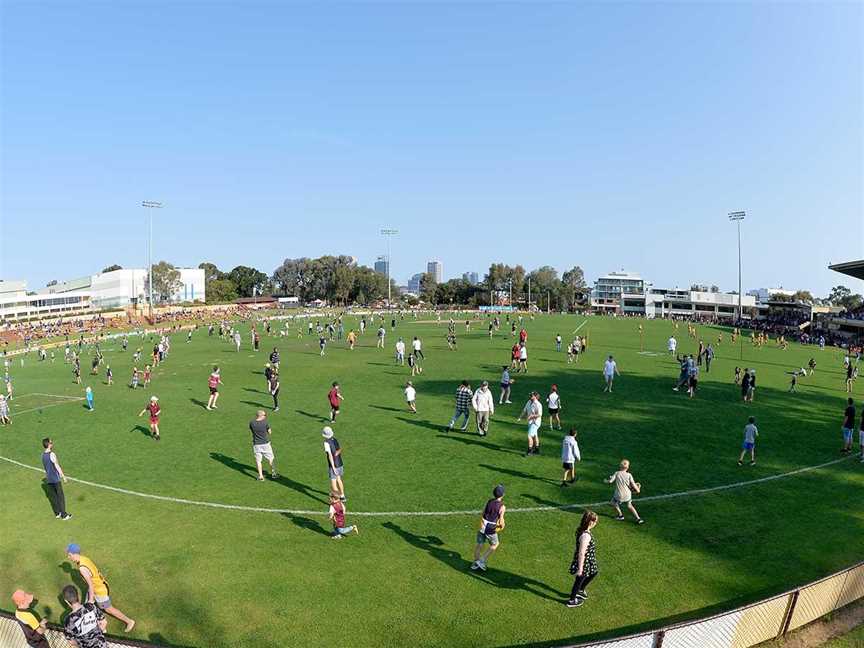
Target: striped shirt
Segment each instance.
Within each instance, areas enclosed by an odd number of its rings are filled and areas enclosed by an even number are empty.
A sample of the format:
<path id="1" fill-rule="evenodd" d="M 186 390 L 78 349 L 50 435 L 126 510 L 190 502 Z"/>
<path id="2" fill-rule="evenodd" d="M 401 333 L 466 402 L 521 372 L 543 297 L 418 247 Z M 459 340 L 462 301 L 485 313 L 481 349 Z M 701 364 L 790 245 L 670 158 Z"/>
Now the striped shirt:
<path id="1" fill-rule="evenodd" d="M 473 393 L 471 389 L 461 385 L 457 390 L 456 395 L 456 409 L 468 411 L 472 399 Z"/>

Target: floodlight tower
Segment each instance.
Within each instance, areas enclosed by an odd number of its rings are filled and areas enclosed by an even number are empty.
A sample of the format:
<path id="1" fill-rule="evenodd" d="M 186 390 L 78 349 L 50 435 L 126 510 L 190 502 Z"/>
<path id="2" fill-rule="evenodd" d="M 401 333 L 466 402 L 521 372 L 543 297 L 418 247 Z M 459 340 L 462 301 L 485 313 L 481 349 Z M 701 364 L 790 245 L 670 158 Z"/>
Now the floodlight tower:
<path id="1" fill-rule="evenodd" d="M 388 297 L 387 304 L 389 309 L 391 305 L 391 238 L 399 233 L 397 229 L 389 228 L 382 228 L 379 233 L 387 238 L 387 269 Z"/>
<path id="2" fill-rule="evenodd" d="M 153 290 L 152 286 L 153 282 L 152 273 L 152 254 L 153 232 L 153 214 L 152 209 L 162 209 L 163 203 L 156 201 L 142 201 L 141 206 L 148 209 L 149 221 L 148 263 L 148 292 L 149 316 L 152 322 L 153 314 Z"/>
<path id="3" fill-rule="evenodd" d="M 736 222 L 737 227 L 738 245 L 738 319 L 739 321 L 743 319 L 742 305 L 742 272 L 741 249 L 741 233 L 740 224 L 742 220 L 744 220 L 746 214 L 745 211 L 737 211 L 728 213 L 728 217 L 730 221 Z"/>

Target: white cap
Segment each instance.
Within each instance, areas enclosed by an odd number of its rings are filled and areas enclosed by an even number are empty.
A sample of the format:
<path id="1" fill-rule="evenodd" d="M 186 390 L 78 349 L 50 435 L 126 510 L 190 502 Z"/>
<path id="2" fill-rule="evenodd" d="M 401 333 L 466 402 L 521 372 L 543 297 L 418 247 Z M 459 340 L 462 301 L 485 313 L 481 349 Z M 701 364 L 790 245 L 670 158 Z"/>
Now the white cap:
<path id="1" fill-rule="evenodd" d="M 154 396 L 151 396 L 150 400 L 155 402 L 159 400 L 157 396 L 156 398 L 155 394 Z"/>
<path id="2" fill-rule="evenodd" d="M 328 439 L 333 437 L 333 431 L 329 426 L 325 426 L 322 430 L 322 435 L 324 438 L 328 438 Z"/>

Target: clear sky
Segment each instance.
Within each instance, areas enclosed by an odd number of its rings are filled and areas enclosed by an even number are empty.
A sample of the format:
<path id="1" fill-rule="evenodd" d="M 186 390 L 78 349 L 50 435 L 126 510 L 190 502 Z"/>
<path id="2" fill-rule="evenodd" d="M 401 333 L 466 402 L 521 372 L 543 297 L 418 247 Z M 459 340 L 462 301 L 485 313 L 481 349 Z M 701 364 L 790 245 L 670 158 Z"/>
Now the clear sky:
<path id="1" fill-rule="evenodd" d="M 0 278 L 26 278 L 31 287 L 100 270 L 106 265 L 141 266 L 145 258 L 145 216 L 140 200 L 162 200 L 166 207 L 157 215 L 155 256 L 182 266 L 211 260 L 224 269 L 245 263 L 270 273 L 285 257 L 350 254 L 369 265 L 386 249 L 378 230 L 394 226 L 393 275 L 400 283 L 438 257 L 448 278 L 500 261 L 533 267 L 581 265 L 589 279 L 624 267 L 662 286 L 716 283 L 724 289 L 737 288 L 736 237 L 726 212 L 744 208 L 744 287 L 806 288 L 821 296 L 839 282 L 862 291 L 863 285 L 826 270 L 827 264 L 864 257 L 864 14 L 863 3 L 459 3 L 123 2 L 6 0 L 0 4 Z"/>

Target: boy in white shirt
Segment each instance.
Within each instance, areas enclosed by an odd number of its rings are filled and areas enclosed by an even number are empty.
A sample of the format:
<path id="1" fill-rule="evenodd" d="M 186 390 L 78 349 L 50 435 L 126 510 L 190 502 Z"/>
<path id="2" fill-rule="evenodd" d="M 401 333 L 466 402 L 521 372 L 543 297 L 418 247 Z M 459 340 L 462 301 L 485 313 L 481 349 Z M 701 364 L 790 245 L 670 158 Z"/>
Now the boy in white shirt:
<path id="1" fill-rule="evenodd" d="M 611 355 L 609 355 L 607 360 L 605 361 L 603 371 L 606 384 L 604 388 L 604 392 L 612 392 L 612 386 L 615 375 L 621 375 L 617 368 L 617 364 Z"/>
<path id="2" fill-rule="evenodd" d="M 562 430 L 559 414 L 561 407 L 561 401 L 557 386 L 558 385 L 552 384 L 551 391 L 547 398 L 547 403 L 549 415 L 549 426 L 550 430 L 553 429 L 553 422 L 557 424 L 557 429 Z"/>
<path id="3" fill-rule="evenodd" d="M 561 483 L 561 487 L 565 487 L 576 481 L 575 468 L 575 463 L 581 461 L 581 455 L 577 440 L 577 432 L 575 428 L 571 428 L 567 436 L 564 437 L 562 444 L 562 465 L 564 472 Z"/>
<path id="4" fill-rule="evenodd" d="M 415 399 L 416 401 L 416 391 L 411 381 L 408 381 L 404 390 L 406 401 L 410 411 L 417 414 Z"/>
<path id="5" fill-rule="evenodd" d="M 632 492 L 641 493 L 641 484 L 635 481 L 629 471 L 630 463 L 628 459 L 623 459 L 620 463 L 619 470 L 614 473 L 603 482 L 616 485 L 611 502 L 616 511 L 616 521 L 622 521 L 625 519 L 621 509 L 621 505 L 625 505 L 634 516 L 637 524 L 643 524 L 644 520 L 639 515 L 632 503 Z"/>

